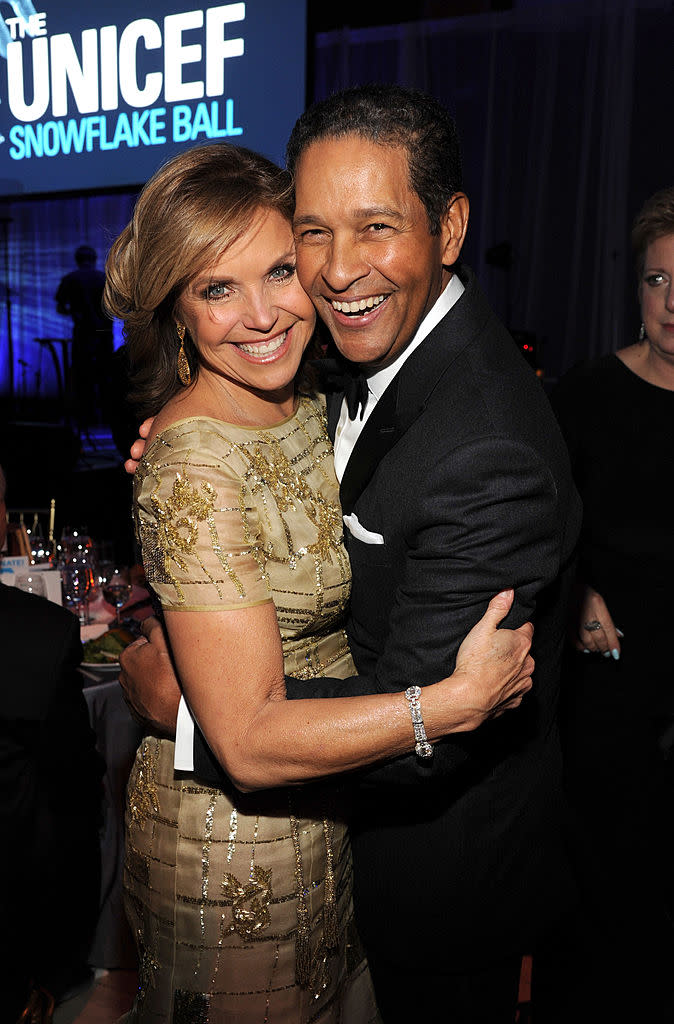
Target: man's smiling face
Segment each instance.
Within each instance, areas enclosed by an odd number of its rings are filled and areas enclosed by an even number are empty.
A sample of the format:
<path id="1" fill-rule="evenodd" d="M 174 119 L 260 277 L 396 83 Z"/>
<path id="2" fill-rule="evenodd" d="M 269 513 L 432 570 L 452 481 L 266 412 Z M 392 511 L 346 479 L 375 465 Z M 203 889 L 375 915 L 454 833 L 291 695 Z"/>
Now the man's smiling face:
<path id="1" fill-rule="evenodd" d="M 464 235 L 454 243 L 451 224 L 445 221 L 438 235 L 430 235 L 426 209 L 410 185 L 407 155 L 403 147 L 376 144 L 356 134 L 313 141 L 301 155 L 295 172 L 296 200 L 294 223 L 299 278 L 346 359 L 377 369 L 390 364 L 411 340 L 418 326 L 441 293 L 450 276 L 442 265 L 455 262 Z"/>

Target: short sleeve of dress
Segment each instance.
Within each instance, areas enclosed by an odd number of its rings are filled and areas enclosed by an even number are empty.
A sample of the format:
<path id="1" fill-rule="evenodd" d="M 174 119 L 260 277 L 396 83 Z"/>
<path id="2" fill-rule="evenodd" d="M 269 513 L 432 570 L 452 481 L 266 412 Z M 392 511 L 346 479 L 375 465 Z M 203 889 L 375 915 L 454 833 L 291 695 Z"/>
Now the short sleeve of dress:
<path id="1" fill-rule="evenodd" d="M 134 517 L 146 578 L 164 608 L 183 610 L 217 610 L 245 607 L 271 600 L 258 514 L 241 473 L 241 465 L 236 442 L 227 437 L 225 424 L 209 420 L 193 419 L 172 425 L 155 438 L 136 471 L 134 485 Z"/>

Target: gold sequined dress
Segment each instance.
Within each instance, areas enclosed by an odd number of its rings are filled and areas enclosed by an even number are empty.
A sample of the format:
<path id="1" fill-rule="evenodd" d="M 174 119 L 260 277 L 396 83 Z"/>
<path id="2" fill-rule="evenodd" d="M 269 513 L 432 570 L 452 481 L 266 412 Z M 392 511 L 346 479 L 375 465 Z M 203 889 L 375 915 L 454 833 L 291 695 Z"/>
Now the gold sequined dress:
<path id="1" fill-rule="evenodd" d="M 335 783 L 241 795 L 232 788 L 212 789 L 173 769 L 174 742 L 148 735 L 138 750 L 128 789 L 125 894 L 128 916 L 138 944 L 140 989 L 127 1021 L 160 1024 L 362 1024 L 378 1020 L 369 975 L 353 926 L 350 847 Z M 350 569 L 342 541 L 341 514 L 323 408 L 318 402 L 302 396 L 295 414 L 275 427 L 252 429 L 202 417 L 176 422 L 154 439 L 136 472 L 135 517 L 147 577 L 164 608 L 193 610 L 247 607 L 273 598 L 281 631 L 286 674 L 310 678 L 326 673 L 340 678 L 355 673 L 342 623 L 350 586 Z"/>

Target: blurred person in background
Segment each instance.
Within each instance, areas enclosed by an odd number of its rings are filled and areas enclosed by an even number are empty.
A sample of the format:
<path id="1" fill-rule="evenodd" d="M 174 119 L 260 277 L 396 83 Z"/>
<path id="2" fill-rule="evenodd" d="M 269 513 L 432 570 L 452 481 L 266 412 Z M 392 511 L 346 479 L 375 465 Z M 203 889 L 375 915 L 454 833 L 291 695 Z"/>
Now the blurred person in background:
<path id="1" fill-rule="evenodd" d="M 0 1001 L 3 1022 L 13 1024 L 29 1005 L 28 1021 L 48 1019 L 49 1007 L 90 976 L 86 958 L 97 917 L 100 876 L 99 828 L 103 764 L 97 752 L 77 669 L 82 657 L 78 620 L 72 613 L 42 597 L 0 583 L 0 912 Z M 5 477 L 0 466 L 0 551 L 4 546 L 6 528 Z"/>
<path id="2" fill-rule="evenodd" d="M 634 221 L 632 233 L 642 320 L 637 342 L 612 354 L 577 365 L 562 378 L 551 398 L 569 448 L 575 480 L 584 504 L 577 585 L 562 685 L 562 732 L 568 789 L 574 813 L 574 845 L 583 898 L 573 946 L 576 968 L 568 974 L 579 982 L 574 1021 L 674 1021 L 674 937 L 671 882 L 674 721 L 674 683 L 671 648 L 672 582 L 674 575 L 674 528 L 670 503 L 674 470 L 674 186 L 650 196 Z"/>
<path id="3" fill-rule="evenodd" d="M 110 375 L 113 352 L 113 332 L 112 321 L 101 305 L 106 275 L 96 265 L 97 253 L 90 245 L 81 245 L 74 252 L 76 268 L 61 279 L 55 295 L 57 310 L 60 314 L 70 316 L 73 322 L 69 396 L 75 419 L 82 432 L 91 426 L 109 422 L 109 398 L 106 385 Z"/>

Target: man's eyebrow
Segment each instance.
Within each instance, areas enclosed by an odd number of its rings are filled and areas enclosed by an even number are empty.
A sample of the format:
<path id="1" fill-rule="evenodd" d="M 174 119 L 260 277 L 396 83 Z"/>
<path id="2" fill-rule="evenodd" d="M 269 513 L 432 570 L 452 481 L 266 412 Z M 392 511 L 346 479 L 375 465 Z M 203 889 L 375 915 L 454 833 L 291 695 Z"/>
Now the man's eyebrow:
<path id="1" fill-rule="evenodd" d="M 400 210 L 395 209 L 385 206 L 373 206 L 350 211 L 349 216 L 357 220 L 363 220 L 400 219 L 402 215 Z M 320 224 L 324 220 L 320 216 L 309 214 L 293 217 L 293 227 L 309 224 Z"/>

